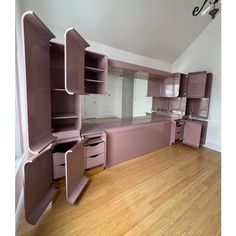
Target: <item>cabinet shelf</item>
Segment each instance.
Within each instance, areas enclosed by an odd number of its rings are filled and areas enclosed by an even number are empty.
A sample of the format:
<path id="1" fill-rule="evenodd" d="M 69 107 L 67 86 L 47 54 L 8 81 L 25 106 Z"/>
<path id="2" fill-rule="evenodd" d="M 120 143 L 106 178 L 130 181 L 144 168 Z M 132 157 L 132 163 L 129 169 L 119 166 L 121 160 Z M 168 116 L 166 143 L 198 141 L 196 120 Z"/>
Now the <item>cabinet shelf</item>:
<path id="1" fill-rule="evenodd" d="M 97 83 L 104 83 L 104 81 L 98 80 L 89 79 L 85 79 L 85 81 Z"/>
<path id="2" fill-rule="evenodd" d="M 53 120 L 58 119 L 70 119 L 79 118 L 79 116 L 73 113 L 54 113 L 56 114 L 52 114 L 52 118 Z"/>
<path id="3" fill-rule="evenodd" d="M 100 72 L 104 72 L 106 70 L 102 69 L 93 67 L 86 66 L 85 69 L 89 71 L 100 73 Z"/>
<path id="4" fill-rule="evenodd" d="M 53 133 L 63 132 L 72 131 L 78 131 L 78 127 L 77 127 L 74 125 L 66 125 L 68 126 L 63 125 L 59 125 L 55 127 L 53 131 Z"/>

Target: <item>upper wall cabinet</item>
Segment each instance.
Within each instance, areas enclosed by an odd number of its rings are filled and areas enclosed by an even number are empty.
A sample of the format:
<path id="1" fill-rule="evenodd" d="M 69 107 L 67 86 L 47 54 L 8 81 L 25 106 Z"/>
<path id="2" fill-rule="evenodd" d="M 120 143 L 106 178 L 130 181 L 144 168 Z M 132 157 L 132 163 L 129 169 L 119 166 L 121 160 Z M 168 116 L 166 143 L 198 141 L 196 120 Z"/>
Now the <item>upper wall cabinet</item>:
<path id="1" fill-rule="evenodd" d="M 181 75 L 180 86 L 180 95 L 178 95 L 182 97 L 193 98 L 201 98 L 205 97 L 206 84 L 207 80 L 207 72 L 205 71 L 201 71 L 203 72 L 198 72 L 190 73 L 187 75 Z"/>
<path id="2" fill-rule="evenodd" d="M 107 88 L 108 68 L 108 57 L 104 55 L 97 53 L 86 51 L 85 54 L 85 91 L 86 93 L 97 94 L 106 94 L 107 92 Z"/>
<path id="3" fill-rule="evenodd" d="M 178 97 L 179 93 L 180 79 L 180 74 L 178 73 L 176 73 L 171 76 L 169 76 L 165 78 L 159 78 L 154 75 L 151 75 L 148 80 L 148 87 L 147 96 L 156 97 L 170 97 L 168 98 L 174 97 Z"/>
<path id="4" fill-rule="evenodd" d="M 81 118 L 80 95 L 88 93 L 106 94 L 106 89 L 107 73 L 108 61 L 106 56 L 96 53 L 84 51 L 89 45 L 73 28 L 69 28 L 65 33 L 64 38 L 64 45 L 52 42 L 50 40 L 56 37 L 39 18 L 32 12 L 26 12 L 22 18 L 23 39 L 25 52 L 26 83 L 27 89 L 28 126 L 29 140 L 29 147 L 32 152 L 37 153 L 50 143 L 56 139 L 54 137 L 63 138 L 79 136 L 79 132 L 81 125 Z"/>

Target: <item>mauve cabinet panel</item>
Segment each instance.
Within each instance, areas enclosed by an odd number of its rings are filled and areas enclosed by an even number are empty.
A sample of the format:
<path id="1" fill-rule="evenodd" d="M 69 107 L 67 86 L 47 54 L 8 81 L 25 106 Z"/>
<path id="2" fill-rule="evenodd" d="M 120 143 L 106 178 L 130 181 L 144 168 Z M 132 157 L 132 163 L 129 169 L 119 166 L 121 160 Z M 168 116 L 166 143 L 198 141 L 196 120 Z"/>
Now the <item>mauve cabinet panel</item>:
<path id="1" fill-rule="evenodd" d="M 25 163 L 24 168 L 24 196 L 25 216 L 27 221 L 31 224 L 36 224 L 36 223 L 50 202 L 51 202 L 57 191 L 57 190 L 52 187 L 53 172 L 52 171 L 52 155 L 51 150 L 47 150 L 36 156 L 32 157 L 30 160 Z"/>
<path id="2" fill-rule="evenodd" d="M 178 73 L 176 73 L 171 76 L 164 78 L 160 78 L 153 76 L 155 75 L 150 75 L 149 79 L 148 80 L 148 87 L 147 96 L 158 97 L 164 97 L 168 98 L 177 97 L 179 94 L 180 78 L 180 74 Z"/>
<path id="3" fill-rule="evenodd" d="M 79 34 L 75 29 L 71 28 L 65 32 L 65 87 L 67 92 L 73 94 L 78 94 L 80 95 L 85 94 L 84 87 L 84 78 L 85 56 L 85 50 L 89 45 Z"/>
<path id="4" fill-rule="evenodd" d="M 110 129 L 106 130 L 107 136 L 107 165 L 110 166 L 120 163 L 139 156 L 149 152 L 151 152 L 170 145 L 171 141 L 171 122 L 169 121 L 159 123 L 145 124 L 135 126 Z"/>
<path id="5" fill-rule="evenodd" d="M 27 93 L 28 124 L 29 146 L 30 150 L 34 153 L 38 153 L 49 144 L 55 140 L 55 138 L 51 133 L 51 104 L 50 71 L 50 64 L 49 43 L 51 39 L 55 37 L 51 31 L 47 28 L 33 12 L 27 12 L 22 16 L 23 42 L 25 54 L 26 85 Z"/>
<path id="6" fill-rule="evenodd" d="M 177 97 L 179 94 L 180 78 L 180 74 L 178 73 L 174 73 L 172 77 L 168 77 L 164 79 L 163 78 L 162 90 L 161 97 L 169 97 L 167 98 Z"/>
<path id="7" fill-rule="evenodd" d="M 189 145 L 196 147 L 199 147 L 201 138 L 202 124 L 198 122 L 190 121 L 185 121 L 184 130 L 183 139 L 183 143 Z"/>
<path id="8" fill-rule="evenodd" d="M 149 78 L 148 81 L 148 87 L 147 96 L 156 97 L 161 97 L 162 93 L 162 85 L 163 81 L 162 80 L 164 79 L 154 78 Z"/>
<path id="9" fill-rule="evenodd" d="M 65 165 L 66 185 L 66 197 L 68 202 L 72 204 L 74 204 L 77 199 L 86 185 L 88 181 L 88 179 L 84 174 L 85 165 L 84 154 L 84 142 L 86 142 L 86 140 L 83 141 L 77 144 L 71 149 L 66 152 L 65 157 Z"/>
<path id="10" fill-rule="evenodd" d="M 206 71 L 202 71 L 204 72 L 199 72 L 189 73 L 187 95 L 188 98 L 201 98 L 205 97 L 205 93 L 206 83 L 207 75 Z"/>

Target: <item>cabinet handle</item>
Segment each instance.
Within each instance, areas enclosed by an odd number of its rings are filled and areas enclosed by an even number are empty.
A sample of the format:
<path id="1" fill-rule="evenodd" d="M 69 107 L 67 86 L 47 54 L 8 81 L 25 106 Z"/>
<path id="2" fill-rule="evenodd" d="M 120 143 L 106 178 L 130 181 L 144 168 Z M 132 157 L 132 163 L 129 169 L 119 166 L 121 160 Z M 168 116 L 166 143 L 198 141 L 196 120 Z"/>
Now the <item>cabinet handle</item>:
<path id="1" fill-rule="evenodd" d="M 100 154 L 96 154 L 96 155 L 91 156 L 88 158 L 94 158 L 98 156 Z"/>

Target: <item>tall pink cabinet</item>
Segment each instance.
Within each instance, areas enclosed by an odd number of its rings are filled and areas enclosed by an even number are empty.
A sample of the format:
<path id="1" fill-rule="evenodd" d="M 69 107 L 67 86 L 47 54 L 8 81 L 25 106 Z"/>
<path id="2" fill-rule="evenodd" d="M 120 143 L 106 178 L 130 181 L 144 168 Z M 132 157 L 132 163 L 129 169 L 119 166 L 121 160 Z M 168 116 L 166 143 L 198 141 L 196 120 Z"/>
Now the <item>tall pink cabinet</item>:
<path id="1" fill-rule="evenodd" d="M 56 37 L 39 18 L 32 12 L 26 12 L 22 17 L 22 31 L 25 55 L 25 63 L 28 121 L 28 126 L 29 148 L 33 156 L 25 163 L 24 170 L 24 188 L 25 216 L 28 222 L 32 224 L 36 223 L 57 192 L 53 185 L 53 180 L 63 177 L 66 179 L 66 197 L 69 203 L 74 203 L 89 180 L 84 175 L 85 164 L 84 157 L 84 144 L 87 140 L 81 138 L 80 134 L 81 124 L 81 113 L 80 96 L 87 93 L 106 94 L 106 85 L 108 61 L 106 56 L 96 53 L 84 51 L 90 45 L 72 28 L 67 29 L 64 36 L 64 44 L 53 43 L 51 40 Z"/>

